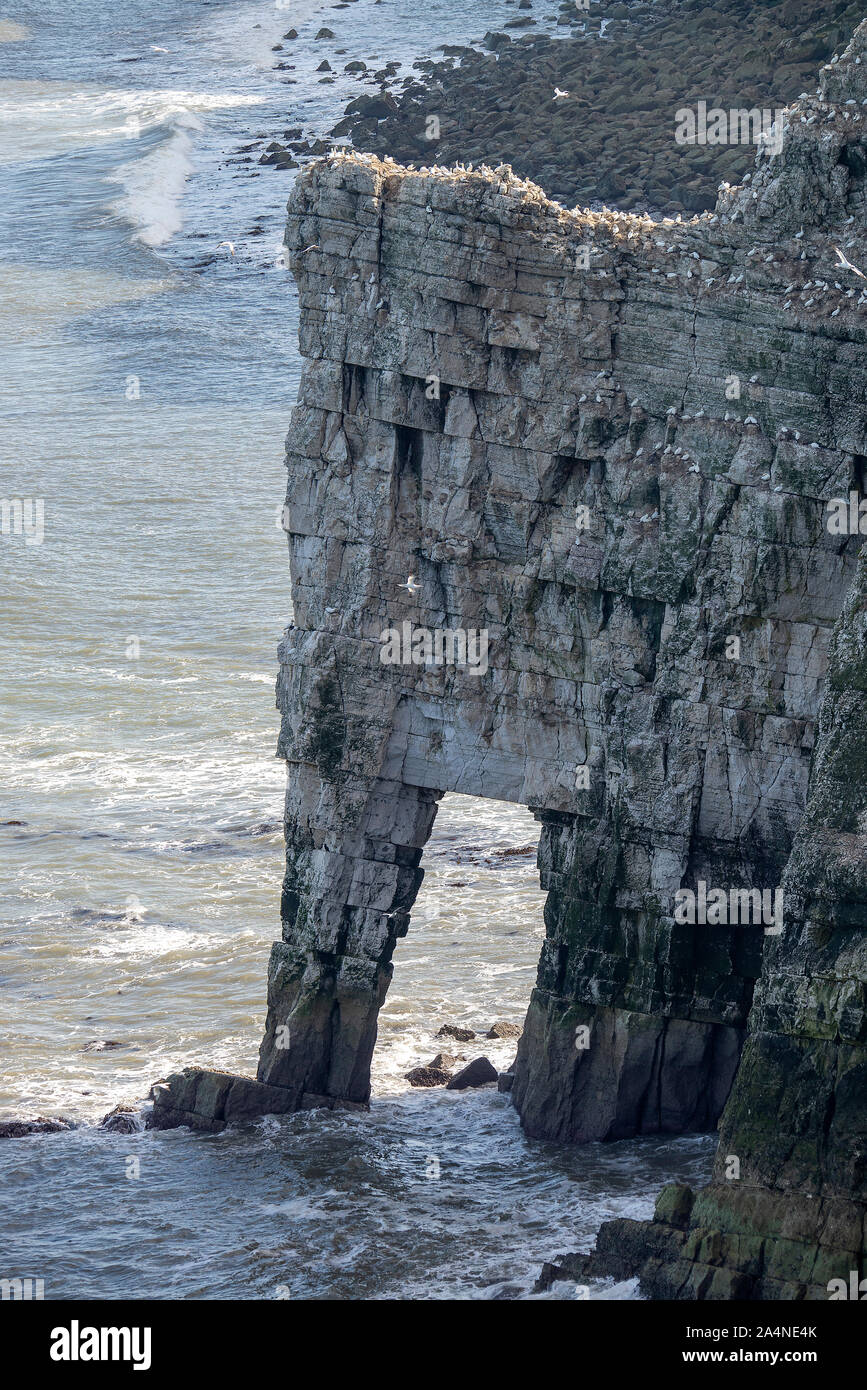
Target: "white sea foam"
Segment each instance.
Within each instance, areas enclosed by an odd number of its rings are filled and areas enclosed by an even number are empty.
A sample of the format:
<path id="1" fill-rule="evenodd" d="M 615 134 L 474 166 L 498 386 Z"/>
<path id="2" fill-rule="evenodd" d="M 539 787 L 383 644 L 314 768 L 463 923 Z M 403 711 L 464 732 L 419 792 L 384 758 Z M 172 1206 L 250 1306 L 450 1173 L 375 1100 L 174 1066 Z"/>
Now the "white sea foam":
<path id="1" fill-rule="evenodd" d="M 111 89 L 88 84 L 35 82 L 14 80 L 0 82 L 0 144 L 3 164 L 51 158 L 70 150 L 109 141 L 127 141 L 131 157 L 123 160 L 107 180 L 121 184 L 124 192 L 110 204 L 113 211 L 136 227 L 135 238 L 152 247 L 163 246 L 183 227 L 181 204 L 187 180 L 192 172 L 195 139 L 205 128 L 201 118 L 209 112 L 261 104 L 261 95 L 228 91 L 198 92 L 179 89 Z M 166 138 L 137 156 L 136 144 L 148 142 L 162 129 Z"/>
<path id="2" fill-rule="evenodd" d="M 258 105 L 260 97 L 235 93 L 186 93 L 166 92 L 159 94 L 136 94 L 149 98 L 159 95 L 155 111 L 164 119 L 169 118 L 170 136 L 156 148 L 139 158 L 126 161 L 115 169 L 109 180 L 122 184 L 123 194 L 111 203 L 111 210 L 137 228 L 133 238 L 152 248 L 163 246 L 183 228 L 182 200 L 187 182 L 194 169 L 195 137 L 205 130 L 204 121 L 197 115 L 230 107 Z M 154 108 L 148 102 L 132 102 L 124 129 L 138 130 L 151 119 Z"/>
<path id="3" fill-rule="evenodd" d="M 186 182 L 193 169 L 193 144 L 192 133 L 203 129 L 202 123 L 191 114 L 177 118 L 172 137 L 144 157 L 119 166 L 111 176 L 111 181 L 121 183 L 124 189 L 123 195 L 111 204 L 113 211 L 137 227 L 134 238 L 151 247 L 163 246 L 181 229 L 183 222 L 181 203 Z"/>
<path id="4" fill-rule="evenodd" d="M 87 943 L 83 954 L 92 957 L 135 961 L 157 957 L 206 951 L 222 944 L 214 935 L 184 928 L 165 925 L 144 926 L 141 916 L 131 915 L 123 918 L 114 929 Z"/>

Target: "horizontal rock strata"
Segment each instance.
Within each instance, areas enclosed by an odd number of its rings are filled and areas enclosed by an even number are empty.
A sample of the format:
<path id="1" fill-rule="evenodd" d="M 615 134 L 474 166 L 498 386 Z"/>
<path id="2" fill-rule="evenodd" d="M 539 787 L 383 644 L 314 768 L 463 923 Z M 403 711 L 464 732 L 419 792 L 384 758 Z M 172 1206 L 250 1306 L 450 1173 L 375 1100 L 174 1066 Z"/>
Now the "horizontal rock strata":
<path id="1" fill-rule="evenodd" d="M 184 1126 L 209 1132 L 218 1132 L 232 1125 L 247 1123 L 268 1114 L 282 1114 L 311 1109 L 358 1109 L 351 1102 L 307 1092 L 298 1097 L 279 1087 L 271 1087 L 254 1079 L 190 1066 L 156 1084 L 151 1091 L 153 1106 L 148 1118 L 148 1128 L 167 1129 Z"/>
<path id="2" fill-rule="evenodd" d="M 678 1184 L 662 1190 L 653 1223 L 616 1220 L 603 1225 L 593 1254 L 573 1256 L 543 1272 L 542 1287 L 557 1279 L 640 1276 L 645 1293 L 662 1298 L 828 1299 L 835 1281 L 867 1278 L 867 838 L 867 564 L 863 564 L 834 636 L 831 670 L 821 713 L 808 808 L 785 873 L 786 911 L 783 935 L 770 943 L 750 1019 L 749 1034 L 734 1089 L 724 1113 L 713 1181 L 697 1194 Z"/>
<path id="3" fill-rule="evenodd" d="M 737 1269 L 731 1245 L 701 1246 L 712 1204 L 715 1233 L 737 1232 L 748 1208 L 779 1255 L 778 1207 L 749 1207 L 749 1192 L 836 1201 L 848 1183 L 862 1202 L 861 1168 L 839 1150 L 863 1113 L 838 1066 L 860 1039 L 863 924 L 858 871 L 851 867 L 852 918 L 842 925 L 838 875 L 860 843 L 859 804 L 822 770 L 857 751 L 828 732 L 833 713 L 857 718 L 859 607 L 852 608 L 860 536 L 828 531 L 827 501 L 862 489 L 867 465 L 867 362 L 863 280 L 867 202 L 863 25 L 845 56 L 823 72 L 821 92 L 787 111 L 780 150 L 764 154 L 746 185 L 723 192 L 715 212 L 686 223 L 563 210 L 508 171 L 407 170 L 371 157 L 337 155 L 303 172 L 291 196 L 286 241 L 300 293 L 304 372 L 289 434 L 287 513 L 295 619 L 280 648 L 281 753 L 288 763 L 283 934 L 272 953 L 257 1097 L 288 1111 L 317 1099 L 366 1104 L 378 1012 L 422 877 L 421 858 L 443 792 L 456 791 L 526 803 L 538 815 L 547 938 L 515 1065 L 512 1096 L 528 1134 L 568 1142 L 715 1127 L 734 1078 L 749 1018 L 751 1038 L 723 1124 L 723 1150 L 740 1156 L 741 1178 L 698 1195 L 677 1232 L 659 1262 L 682 1267 L 651 1286 L 731 1297 L 722 1269 L 746 1274 L 763 1294 L 765 1273 Z M 707 884 L 788 894 L 782 937 L 753 926 L 691 925 L 674 919 L 676 893 Z M 484 660 L 445 662 L 432 646 L 405 660 L 405 629 L 484 635 Z M 200 1113 L 198 1084 L 176 1079 L 158 1106 L 177 1117 Z M 233 1115 L 232 1081 L 205 1079 L 205 1110 L 220 1125 Z M 765 1248 L 761 1270 L 796 1292 L 821 1284 L 819 1272 L 782 1275 Z M 808 827 L 821 827 L 836 868 L 826 885 Z M 803 1226 L 805 1252 L 815 1255 L 825 1236 Z M 835 685 L 826 680 L 833 636 Z"/>

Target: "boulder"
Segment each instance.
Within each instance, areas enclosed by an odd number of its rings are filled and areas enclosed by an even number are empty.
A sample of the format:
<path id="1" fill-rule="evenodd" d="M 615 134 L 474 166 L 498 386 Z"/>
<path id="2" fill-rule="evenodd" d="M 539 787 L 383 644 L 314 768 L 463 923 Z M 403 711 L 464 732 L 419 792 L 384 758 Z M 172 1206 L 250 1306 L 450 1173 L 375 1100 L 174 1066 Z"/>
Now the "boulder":
<path id="1" fill-rule="evenodd" d="M 150 1089 L 154 1107 L 147 1121 L 149 1128 L 163 1129 L 187 1126 L 193 1129 L 214 1132 L 222 1131 L 229 1125 L 250 1122 L 266 1114 L 283 1114 L 302 1109 L 326 1108 L 364 1110 L 366 1104 L 305 1091 L 272 1085 L 232 1074 L 192 1067 L 171 1075 Z"/>
<path id="2" fill-rule="evenodd" d="M 471 1041 L 477 1036 L 473 1030 L 460 1028 L 453 1025 L 443 1025 L 438 1031 L 436 1037 L 450 1037 L 460 1042 L 467 1042 Z"/>
<path id="3" fill-rule="evenodd" d="M 478 1087 L 497 1081 L 498 1073 L 488 1058 L 484 1056 L 475 1059 L 449 1080 L 447 1089 L 459 1090 Z"/>
<path id="4" fill-rule="evenodd" d="M 485 1036 L 489 1039 L 498 1039 L 517 1038 L 521 1036 L 522 1031 L 521 1027 L 513 1023 L 506 1021 L 498 1021 L 494 1023 Z"/>
<path id="5" fill-rule="evenodd" d="M 98 1127 L 101 1132 L 128 1134 L 139 1132 L 144 1128 L 143 1118 L 140 1111 L 131 1105 L 123 1104 L 118 1104 L 103 1118 Z"/>
<path id="6" fill-rule="evenodd" d="M 451 1078 L 451 1072 L 443 1068 L 431 1066 L 419 1066 L 404 1075 L 413 1087 L 433 1087 L 448 1084 Z"/>

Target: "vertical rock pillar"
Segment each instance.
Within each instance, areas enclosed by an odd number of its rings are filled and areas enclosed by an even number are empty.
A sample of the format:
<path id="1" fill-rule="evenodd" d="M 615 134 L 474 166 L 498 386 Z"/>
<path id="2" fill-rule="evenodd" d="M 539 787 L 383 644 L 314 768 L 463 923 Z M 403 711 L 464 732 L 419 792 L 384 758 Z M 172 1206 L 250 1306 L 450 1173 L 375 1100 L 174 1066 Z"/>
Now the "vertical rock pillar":
<path id="1" fill-rule="evenodd" d="M 370 1093 L 370 1063 L 377 1032 L 377 1016 L 392 976 L 391 956 L 398 937 L 406 935 L 410 910 L 423 875 L 418 865 L 436 813 L 436 793 L 378 779 L 371 784 L 366 799 L 347 814 L 333 788 L 322 785 L 318 770 L 304 764 L 290 765 L 287 804 L 287 868 L 282 900 L 283 939 L 272 948 L 268 974 L 268 1013 L 258 1072 L 259 1081 L 288 1089 L 298 1106 L 345 1101 L 366 1103 Z"/>

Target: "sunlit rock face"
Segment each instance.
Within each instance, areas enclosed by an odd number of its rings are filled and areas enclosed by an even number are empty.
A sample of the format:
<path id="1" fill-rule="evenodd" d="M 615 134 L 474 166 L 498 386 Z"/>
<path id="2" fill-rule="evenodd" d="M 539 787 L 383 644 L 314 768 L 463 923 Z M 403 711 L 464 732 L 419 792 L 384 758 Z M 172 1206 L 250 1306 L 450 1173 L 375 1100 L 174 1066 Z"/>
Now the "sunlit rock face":
<path id="1" fill-rule="evenodd" d="M 565 210 L 507 170 L 410 170 L 366 156 L 335 154 L 300 174 L 290 201 L 286 241 L 300 293 L 304 373 L 289 435 L 286 508 L 295 620 L 280 649 L 281 752 L 288 762 L 283 938 L 271 952 L 267 1027 L 259 1068 L 261 1107 L 357 1104 L 369 1099 L 369 1066 L 396 939 L 406 932 L 439 796 L 450 790 L 525 803 L 538 813 L 547 934 L 510 1093 L 530 1135 L 569 1142 L 712 1128 L 726 1108 L 722 1132 L 742 1161 L 741 1178 L 715 1180 L 713 1229 L 730 1222 L 729 1246 L 689 1244 L 690 1196 L 666 1227 L 678 1251 L 630 1261 L 657 1291 L 731 1297 L 733 1260 L 751 1194 L 784 1191 L 793 1179 L 864 1198 L 862 1160 L 842 1161 L 839 1146 L 864 1130 L 863 1092 L 845 1078 L 863 1068 L 864 895 L 853 859 L 863 847 L 862 803 L 845 779 L 863 779 L 863 612 L 855 581 L 860 532 L 829 528 L 829 501 L 861 494 L 867 467 L 867 301 L 865 25 L 845 55 L 822 73 L 820 93 L 793 106 L 748 184 L 721 192 L 716 212 L 685 223 Z M 785 912 L 774 924 L 677 917 L 681 893 L 784 890 Z M 782 1206 L 770 1204 L 749 1238 L 779 1244 Z M 763 1256 L 753 1247 L 749 1290 L 763 1294 Z M 770 1279 L 803 1291 L 802 1272 Z M 806 1223 L 805 1260 L 820 1238 Z M 681 1260 L 680 1283 L 658 1272 Z M 818 827 L 833 870 L 814 849 Z M 732 1090 L 749 1018 L 749 1046 Z"/>

